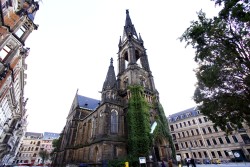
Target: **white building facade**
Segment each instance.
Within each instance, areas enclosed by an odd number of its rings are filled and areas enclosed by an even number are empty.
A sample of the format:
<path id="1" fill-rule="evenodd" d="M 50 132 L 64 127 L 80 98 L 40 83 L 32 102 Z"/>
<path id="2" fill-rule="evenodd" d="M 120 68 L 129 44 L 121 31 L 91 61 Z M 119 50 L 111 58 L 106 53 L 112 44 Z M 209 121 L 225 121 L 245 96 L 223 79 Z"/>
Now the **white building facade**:
<path id="1" fill-rule="evenodd" d="M 220 128 L 212 126 L 215 125 L 205 116 L 198 111 L 194 107 L 186 110 L 173 114 L 168 117 L 170 130 L 176 150 L 176 154 L 181 156 L 182 160 L 189 158 L 194 158 L 198 162 L 204 163 L 208 159 L 211 161 L 216 159 L 220 159 L 222 161 L 244 161 L 249 160 L 250 148 L 250 131 L 249 127 L 245 125 L 241 130 L 235 131 L 231 134 L 227 135 Z"/>
<path id="2" fill-rule="evenodd" d="M 1 7 L 0 14 L 0 165 L 12 163 L 16 155 L 27 126 L 27 117 L 25 108 L 27 100 L 24 96 L 24 89 L 26 76 L 25 71 L 27 67 L 25 60 L 29 53 L 29 48 L 24 47 L 27 38 L 33 30 L 37 29 L 38 26 L 33 22 L 35 14 L 39 7 L 38 2 L 26 0 L 1 0 L 0 9 Z"/>

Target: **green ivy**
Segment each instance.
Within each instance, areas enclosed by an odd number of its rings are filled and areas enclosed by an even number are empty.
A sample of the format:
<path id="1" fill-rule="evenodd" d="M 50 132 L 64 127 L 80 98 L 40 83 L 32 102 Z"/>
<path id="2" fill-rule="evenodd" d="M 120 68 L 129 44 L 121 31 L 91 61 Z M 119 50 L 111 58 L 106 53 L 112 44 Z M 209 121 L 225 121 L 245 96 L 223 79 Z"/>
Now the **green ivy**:
<path id="1" fill-rule="evenodd" d="M 147 156 L 149 153 L 150 147 L 152 142 L 150 132 L 150 121 L 149 106 L 145 99 L 143 95 L 143 87 L 139 86 L 130 86 L 129 89 L 131 93 L 131 98 L 129 99 L 127 116 L 128 130 L 128 153 L 130 157 L 134 157 Z"/>
<path id="2" fill-rule="evenodd" d="M 156 118 L 157 124 L 157 126 L 154 132 L 154 138 L 156 139 L 162 136 L 163 136 L 168 139 L 169 143 L 169 147 L 171 148 L 172 152 L 172 158 L 175 159 L 175 154 L 176 156 L 174 144 L 173 143 L 172 138 L 169 131 L 168 121 L 165 115 L 164 109 L 163 109 L 162 105 L 158 102 L 154 102 L 154 106 L 155 108 L 158 112 L 158 117 Z"/>

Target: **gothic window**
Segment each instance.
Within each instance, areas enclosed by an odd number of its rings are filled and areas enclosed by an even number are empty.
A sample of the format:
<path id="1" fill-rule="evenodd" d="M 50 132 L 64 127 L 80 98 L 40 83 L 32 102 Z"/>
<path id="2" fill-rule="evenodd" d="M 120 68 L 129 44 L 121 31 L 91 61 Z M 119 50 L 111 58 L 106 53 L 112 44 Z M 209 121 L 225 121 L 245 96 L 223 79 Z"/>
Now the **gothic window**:
<path id="1" fill-rule="evenodd" d="M 91 136 L 92 138 L 95 134 L 96 126 L 96 119 L 94 117 L 92 120 L 92 131 Z"/>
<path id="2" fill-rule="evenodd" d="M 118 112 L 117 111 L 113 109 L 112 111 L 111 109 L 111 133 L 118 133 Z"/>

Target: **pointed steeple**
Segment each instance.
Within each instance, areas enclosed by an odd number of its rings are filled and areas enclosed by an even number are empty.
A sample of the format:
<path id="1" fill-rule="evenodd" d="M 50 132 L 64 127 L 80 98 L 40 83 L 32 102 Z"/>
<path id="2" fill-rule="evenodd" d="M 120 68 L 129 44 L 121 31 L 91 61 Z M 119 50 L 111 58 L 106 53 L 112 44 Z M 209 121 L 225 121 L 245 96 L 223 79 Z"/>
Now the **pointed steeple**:
<path id="1" fill-rule="evenodd" d="M 103 91 L 108 90 L 115 88 L 116 84 L 116 79 L 113 63 L 113 58 L 111 58 L 110 61 L 110 65 L 107 73 L 106 78 L 103 85 L 103 89 L 102 89 Z"/>
<path id="2" fill-rule="evenodd" d="M 132 23 L 132 22 L 129 15 L 129 10 L 126 10 L 126 19 L 124 29 L 123 38 L 123 40 L 125 36 L 128 38 L 133 37 L 137 39 L 138 39 L 138 37 L 135 29 L 133 24 Z"/>
<path id="3" fill-rule="evenodd" d="M 142 45 L 144 42 L 141 37 L 140 32 L 139 34 L 139 40 L 141 43 Z"/>

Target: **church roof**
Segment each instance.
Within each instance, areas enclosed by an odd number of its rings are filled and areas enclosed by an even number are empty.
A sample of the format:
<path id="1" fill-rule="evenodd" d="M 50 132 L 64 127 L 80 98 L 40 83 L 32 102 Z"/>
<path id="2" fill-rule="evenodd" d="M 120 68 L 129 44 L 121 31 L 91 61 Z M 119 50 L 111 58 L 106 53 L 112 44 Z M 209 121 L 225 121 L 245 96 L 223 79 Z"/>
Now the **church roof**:
<path id="1" fill-rule="evenodd" d="M 124 36 L 126 33 L 127 38 L 128 36 L 132 36 L 136 37 L 137 40 L 138 38 L 134 25 L 133 25 L 129 14 L 129 10 L 126 10 L 126 19 L 124 29 Z"/>
<path id="2" fill-rule="evenodd" d="M 95 99 L 87 97 L 81 95 L 77 95 L 78 104 L 80 108 L 85 108 L 91 110 L 95 110 L 100 104 L 100 100 Z"/>
<path id="3" fill-rule="evenodd" d="M 169 122 L 175 122 L 180 120 L 185 119 L 189 117 L 194 117 L 198 115 L 199 114 L 196 108 L 197 107 L 194 107 L 187 109 L 171 115 L 169 115 L 168 120 L 169 118 Z"/>
<path id="4" fill-rule="evenodd" d="M 116 79 L 113 63 L 113 58 L 111 58 L 110 61 L 110 65 L 107 73 L 106 78 L 103 85 L 103 90 L 102 88 L 103 92 L 105 90 L 109 90 L 115 88 L 116 84 Z"/>

